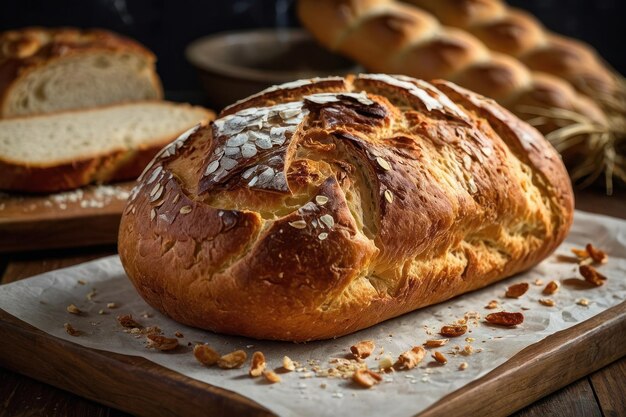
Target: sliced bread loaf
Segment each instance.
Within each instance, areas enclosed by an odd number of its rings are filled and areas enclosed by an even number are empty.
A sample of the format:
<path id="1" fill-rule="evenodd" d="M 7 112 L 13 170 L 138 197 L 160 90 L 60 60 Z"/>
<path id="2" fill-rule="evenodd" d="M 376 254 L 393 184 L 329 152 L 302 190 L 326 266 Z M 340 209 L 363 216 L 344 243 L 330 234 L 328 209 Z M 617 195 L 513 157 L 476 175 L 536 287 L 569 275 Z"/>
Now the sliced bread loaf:
<path id="1" fill-rule="evenodd" d="M 137 177 L 146 165 L 161 148 L 185 131 L 199 123 L 205 123 L 214 117 L 213 113 L 203 108 L 161 101 L 146 101 L 85 110 L 71 111 L 54 114 L 0 120 L 0 189 L 33 192 L 51 192 L 75 188 L 94 182 L 100 183 Z"/>
<path id="2" fill-rule="evenodd" d="M 161 84 L 155 69 L 155 55 L 138 43 L 119 35 L 99 29 L 81 30 L 70 28 L 51 29 L 37 28 L 27 28 L 0 33 L 0 117 L 20 116 L 94 107 L 129 101 L 160 99 L 162 95 Z"/>

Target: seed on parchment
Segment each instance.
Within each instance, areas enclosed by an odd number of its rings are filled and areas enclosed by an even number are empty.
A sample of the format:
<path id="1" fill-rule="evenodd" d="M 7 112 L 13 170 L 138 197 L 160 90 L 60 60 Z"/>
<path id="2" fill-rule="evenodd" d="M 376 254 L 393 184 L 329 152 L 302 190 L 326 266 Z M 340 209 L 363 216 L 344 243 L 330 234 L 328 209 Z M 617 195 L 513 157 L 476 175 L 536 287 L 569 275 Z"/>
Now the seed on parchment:
<path id="1" fill-rule="evenodd" d="M 449 339 L 435 339 L 433 340 L 429 340 L 424 343 L 424 346 L 429 347 L 439 347 L 443 346 L 448 343 Z"/>
<path id="2" fill-rule="evenodd" d="M 264 372 L 263 370 L 263 375 L 268 382 L 273 383 L 277 383 L 281 381 L 281 378 L 274 372 L 270 370 L 265 370 Z"/>
<path id="3" fill-rule="evenodd" d="M 546 295 L 551 295 L 557 292 L 559 288 L 559 283 L 556 281 L 550 281 L 543 290 L 543 294 Z"/>
<path id="4" fill-rule="evenodd" d="M 608 257 L 606 253 L 603 251 L 596 248 L 590 243 L 589 242 L 586 246 L 586 251 L 593 260 L 594 262 L 602 264 L 606 263 L 608 261 Z"/>
<path id="5" fill-rule="evenodd" d="M 602 286 L 607 278 L 596 270 L 593 266 L 589 265 L 580 265 L 579 271 L 586 281 L 595 286 Z"/>
<path id="6" fill-rule="evenodd" d="M 440 331 L 440 335 L 447 337 L 457 337 L 462 335 L 466 333 L 468 328 L 467 325 L 452 325 L 448 326 L 443 326 Z"/>
<path id="7" fill-rule="evenodd" d="M 505 296 L 508 298 L 518 298 L 525 294 L 528 290 L 529 288 L 529 284 L 524 282 L 525 283 L 520 283 L 509 286 L 506 292 Z"/>
<path id="8" fill-rule="evenodd" d="M 78 307 L 73 304 L 71 304 L 66 307 L 66 311 L 69 313 L 77 315 L 80 315 L 82 312 Z"/>
<path id="9" fill-rule="evenodd" d="M 555 301 L 551 299 L 543 298 L 545 299 L 539 299 L 538 302 L 543 305 L 546 306 L 552 307 L 556 305 Z"/>
<path id="10" fill-rule="evenodd" d="M 211 366 L 216 364 L 220 358 L 220 355 L 207 344 L 195 344 L 193 351 L 194 357 L 202 364 L 206 366 Z"/>
<path id="11" fill-rule="evenodd" d="M 248 374 L 252 377 L 256 377 L 261 376 L 264 371 L 266 367 L 266 361 L 263 353 L 259 351 L 253 353 L 251 361 L 251 366 Z"/>
<path id="12" fill-rule="evenodd" d="M 240 368 L 245 362 L 247 358 L 246 352 L 242 350 L 238 350 L 225 355 L 224 355 L 219 359 L 217 363 L 220 368 L 227 369 Z"/>
<path id="13" fill-rule="evenodd" d="M 396 362 L 395 367 L 398 369 L 412 369 L 418 365 L 422 360 L 425 356 L 426 352 L 424 348 L 420 346 L 416 346 L 412 348 L 412 349 L 401 354 Z"/>
<path id="14" fill-rule="evenodd" d="M 435 351 L 432 356 L 437 362 L 441 364 L 445 364 L 447 363 L 447 359 L 444 354 L 438 351 Z"/>
<path id="15" fill-rule="evenodd" d="M 160 351 L 170 351 L 175 349 L 179 346 L 177 338 L 168 338 L 164 336 L 157 334 L 153 333 L 146 336 L 148 344 L 147 345 L 148 348 L 153 348 Z"/>
<path id="16" fill-rule="evenodd" d="M 379 369 L 385 371 L 390 370 L 393 366 L 393 360 L 391 356 L 392 355 L 386 354 L 379 360 L 378 365 Z"/>
<path id="17" fill-rule="evenodd" d="M 514 312 L 499 312 L 495 313 L 492 313 L 486 316 L 485 320 L 489 323 L 509 327 L 515 326 L 520 324 L 524 322 L 524 317 L 522 313 Z"/>
<path id="18" fill-rule="evenodd" d="M 71 336 L 78 336 L 82 334 L 82 332 L 76 329 L 69 323 L 64 323 L 64 328 L 67 334 L 68 334 Z"/>
<path id="19" fill-rule="evenodd" d="M 295 370 L 295 366 L 293 361 L 287 356 L 284 356 L 283 359 L 283 368 L 288 371 L 293 371 Z"/>
<path id="20" fill-rule="evenodd" d="M 117 322 L 118 320 L 119 324 L 126 328 L 142 328 L 143 326 L 134 320 L 131 314 L 127 314 L 125 315 L 121 315 L 117 317 Z"/>

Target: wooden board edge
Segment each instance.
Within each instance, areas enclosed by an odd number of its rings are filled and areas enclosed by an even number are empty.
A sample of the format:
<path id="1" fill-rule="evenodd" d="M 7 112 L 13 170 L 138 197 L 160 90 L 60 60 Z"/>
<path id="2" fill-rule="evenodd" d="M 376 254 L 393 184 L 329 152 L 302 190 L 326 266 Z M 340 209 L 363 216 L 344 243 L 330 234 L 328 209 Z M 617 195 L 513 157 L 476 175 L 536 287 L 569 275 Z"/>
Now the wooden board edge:
<path id="1" fill-rule="evenodd" d="M 6 368 L 111 407 L 140 416 L 204 415 L 219 416 L 240 415 L 266 417 L 275 415 L 257 403 L 239 394 L 198 381 L 156 364 L 144 358 L 118 354 L 84 347 L 49 335 L 16 318 L 0 309 L 0 365 Z M 16 346 L 33 346 L 32 350 L 13 348 Z M 42 350 L 48 354 L 42 355 Z"/>
<path id="2" fill-rule="evenodd" d="M 144 359 L 86 348 L 49 335 L 0 310 L 0 365 L 97 402 L 141 416 L 162 416 L 176 414 L 194 415 L 198 414 L 264 416 L 274 415 L 269 411 L 245 396 L 189 378 Z M 526 348 L 505 363 L 481 378 L 448 395 L 418 415 L 419 417 L 480 415 L 485 416 L 506 416 L 541 398 L 626 355 L 626 301 L 579 324 L 550 336 Z M 48 351 L 50 355 L 40 355 L 24 350 L 12 349 L 12 346 L 28 346 L 30 343 Z M 168 404 L 163 403 L 162 384 L 168 384 Z M 94 388 L 94 381 L 105 381 Z M 120 362 L 124 364 L 123 370 L 118 366 Z M 157 387 L 153 381 L 160 381 Z"/>
<path id="3" fill-rule="evenodd" d="M 92 216 L 58 219 L 54 220 L 49 219 L 21 224 L 20 223 L 0 225 L 0 254 L 6 253 L 35 250 L 68 248 L 80 246 L 91 246 L 105 244 L 116 244 L 122 213 L 118 212 Z"/>
<path id="4" fill-rule="evenodd" d="M 522 350 L 506 362 L 484 376 L 462 388 L 444 397 L 417 416 L 422 417 L 444 416 L 449 417 L 475 415 L 495 417 L 509 415 L 553 392 L 617 360 L 626 355 L 626 301 L 568 329 L 560 331 Z"/>

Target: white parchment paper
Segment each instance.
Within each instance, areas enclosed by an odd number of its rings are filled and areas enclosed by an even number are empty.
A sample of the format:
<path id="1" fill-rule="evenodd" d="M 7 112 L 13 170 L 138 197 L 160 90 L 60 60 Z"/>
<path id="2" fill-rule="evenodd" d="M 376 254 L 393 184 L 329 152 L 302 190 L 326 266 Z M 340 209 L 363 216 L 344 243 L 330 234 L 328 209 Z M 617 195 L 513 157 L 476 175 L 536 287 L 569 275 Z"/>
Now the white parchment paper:
<path id="1" fill-rule="evenodd" d="M 117 257 L 111 257 L 48 273 L 0 287 L 0 308 L 20 319 L 52 335 L 87 347 L 142 357 L 195 379 L 239 393 L 254 400 L 281 416 L 411 416 L 423 410 L 444 396 L 489 372 L 526 347 L 550 335 L 587 319 L 626 299 L 626 221 L 576 211 L 574 226 L 568 238 L 555 254 L 531 271 L 444 303 L 420 310 L 339 339 L 301 344 L 259 341 L 245 338 L 224 336 L 183 326 L 163 316 L 145 304 L 128 281 Z M 482 316 L 498 310 L 488 310 L 483 307 L 492 299 L 498 300 L 505 311 L 523 311 L 525 318 L 523 325 L 511 329 L 497 328 L 480 321 L 470 332 L 439 349 L 449 357 L 446 365 L 438 366 L 429 357 L 413 370 L 387 374 L 381 384 L 368 390 L 357 387 L 349 380 L 316 377 L 313 372 L 295 372 L 280 374 L 282 381 L 272 385 L 265 383 L 262 378 L 253 379 L 247 376 L 249 365 L 233 370 L 203 367 L 195 360 L 187 343 L 206 342 L 222 354 L 244 348 L 250 355 L 257 350 L 264 352 L 270 368 L 280 368 L 284 354 L 308 367 L 308 360 L 317 360 L 322 368 L 330 367 L 329 358 L 346 358 L 350 345 L 368 338 L 376 342 L 376 353 L 366 360 L 370 368 L 377 368 L 375 359 L 381 347 L 395 359 L 402 352 L 431 338 L 437 338 L 440 327 L 462 317 L 469 311 L 478 311 Z M 593 288 L 568 284 L 572 278 L 579 278 L 577 264 L 563 261 L 558 255 L 571 256 L 571 247 L 582 247 L 589 242 L 609 253 L 609 262 L 598 269 L 609 278 L 603 287 Z M 146 349 L 145 338 L 125 333 L 116 320 L 116 316 L 128 313 L 145 326 L 158 325 L 169 338 L 177 331 L 182 332 L 181 346 L 172 354 Z M 533 284 L 536 279 L 561 281 L 561 289 L 551 297 L 557 304 L 554 308 L 538 304 L 543 286 Z M 530 290 L 521 299 L 506 299 L 503 294 L 507 286 L 522 281 L 531 283 Z M 470 343 L 476 352 L 469 356 L 452 354 L 455 345 L 462 347 Z M 62 327 L 67 321 L 84 333 L 78 337 L 69 336 Z M 73 303 L 86 313 L 82 316 L 70 315 L 65 309 Z M 588 307 L 576 303 L 582 298 L 589 300 Z M 458 370 L 461 362 L 468 362 L 467 370 Z M 114 310 L 106 307 L 111 301 L 118 305 Z M 95 294 L 89 301 L 86 296 L 95 289 Z M 464 337 L 472 337 L 474 341 L 467 343 Z M 102 309 L 106 311 L 105 316 L 97 313 Z"/>

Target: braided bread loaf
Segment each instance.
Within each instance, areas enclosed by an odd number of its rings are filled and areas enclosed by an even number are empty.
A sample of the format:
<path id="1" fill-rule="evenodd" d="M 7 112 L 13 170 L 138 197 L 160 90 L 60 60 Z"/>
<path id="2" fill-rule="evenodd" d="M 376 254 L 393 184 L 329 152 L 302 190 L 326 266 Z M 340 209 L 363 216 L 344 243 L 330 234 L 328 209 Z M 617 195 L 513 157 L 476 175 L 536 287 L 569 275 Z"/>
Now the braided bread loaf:
<path id="1" fill-rule="evenodd" d="M 365 74 L 354 77 L 304 80 L 269 89 L 226 108 L 212 125 L 188 132 L 167 148 L 149 165 L 132 193 L 120 225 L 119 250 L 122 263 L 139 293 L 151 305 L 180 322 L 210 330 L 265 339 L 300 341 L 337 337 L 419 308 L 484 286 L 535 265 L 553 251 L 564 238 L 572 222 L 573 196 L 567 174 L 557 153 L 537 131 L 491 101 L 443 80 L 429 83 L 402 76 Z"/>
<path id="2" fill-rule="evenodd" d="M 312 32 L 320 42 L 331 49 L 341 52 L 374 71 L 403 74 L 425 79 L 444 78 L 455 82 L 479 93 L 493 98 L 512 110 L 521 104 L 561 108 L 578 112 L 596 121 L 604 122 L 605 118 L 601 109 L 590 100 L 576 93 L 568 84 L 557 78 L 545 74 L 533 73 L 518 61 L 500 53 L 492 52 L 476 38 L 464 31 L 443 26 L 431 15 L 415 7 L 390 0 L 300 0 L 298 4 L 300 18 L 304 26 Z"/>
<path id="3" fill-rule="evenodd" d="M 606 67 L 591 47 L 578 41 L 548 32 L 539 21 L 527 12 L 509 7 L 501 0 L 402 0 L 413 4 L 435 15 L 443 24 L 465 29 L 481 40 L 489 49 L 516 57 L 531 69 L 551 74 L 564 79 L 571 83 L 578 91 L 595 99 L 600 103 L 608 104 L 606 98 L 610 99 L 610 103 L 621 103 L 622 118 L 626 113 L 626 91 L 623 83 L 615 75 L 612 69 Z"/>
<path id="4" fill-rule="evenodd" d="M 539 129 L 555 141 L 576 178 L 588 175 L 592 181 L 606 168 L 607 191 L 611 192 L 612 176 L 616 175 L 626 181 L 626 158 L 620 155 L 619 142 L 625 143 L 626 121 L 622 114 L 607 116 L 607 112 L 592 99 L 579 93 L 564 79 L 542 72 L 532 72 L 516 58 L 489 49 L 477 38 L 464 30 L 442 26 L 436 18 L 418 7 L 390 0 L 299 0 L 298 11 L 302 23 L 324 46 L 348 56 L 373 71 L 408 75 L 426 79 L 443 78 L 495 99 L 524 119 L 537 123 Z M 597 74 L 597 83 L 604 82 L 609 89 L 609 78 L 601 76 L 601 71 L 593 72 L 589 69 L 589 74 Z M 527 60 L 540 69 L 542 59 L 528 55 Z M 480 21 L 482 8 L 477 7 L 471 11 L 477 16 L 473 20 Z M 444 10 L 451 3 L 432 1 Z M 593 76 L 589 75 L 585 82 L 592 83 Z M 490 0 L 486 0 L 484 4 L 497 4 Z M 585 54 L 589 61 L 593 61 L 589 55 Z"/>

